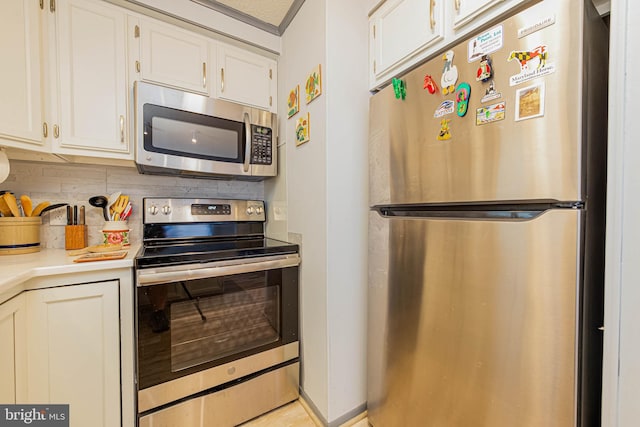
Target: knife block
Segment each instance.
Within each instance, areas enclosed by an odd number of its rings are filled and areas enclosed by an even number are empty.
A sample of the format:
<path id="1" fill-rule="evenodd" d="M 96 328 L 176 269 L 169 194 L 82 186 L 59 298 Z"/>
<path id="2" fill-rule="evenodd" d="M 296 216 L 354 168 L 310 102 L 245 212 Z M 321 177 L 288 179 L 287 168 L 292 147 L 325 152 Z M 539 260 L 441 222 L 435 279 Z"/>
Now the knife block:
<path id="1" fill-rule="evenodd" d="M 65 228 L 65 249 L 69 250 L 76 249 L 82 249 L 87 247 L 87 225 L 66 225 Z"/>

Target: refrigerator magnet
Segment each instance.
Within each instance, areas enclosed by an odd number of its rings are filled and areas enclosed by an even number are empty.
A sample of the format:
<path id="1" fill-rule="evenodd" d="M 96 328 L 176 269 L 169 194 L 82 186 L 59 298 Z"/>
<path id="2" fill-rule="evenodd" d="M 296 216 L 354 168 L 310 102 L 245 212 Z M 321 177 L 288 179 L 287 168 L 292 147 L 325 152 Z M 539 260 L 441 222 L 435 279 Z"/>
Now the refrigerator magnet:
<path id="1" fill-rule="evenodd" d="M 503 101 L 498 103 L 484 107 L 476 109 L 476 126 L 484 125 L 492 122 L 504 120 L 505 116 L 506 103 Z"/>
<path id="2" fill-rule="evenodd" d="M 442 141 L 444 140 L 448 140 L 452 137 L 451 136 L 449 125 L 450 121 L 449 119 L 442 119 L 440 123 L 441 127 L 441 128 L 437 137 L 437 139 Z"/>
<path id="3" fill-rule="evenodd" d="M 296 120 L 296 131 L 295 129 L 296 137 L 296 147 L 307 142 L 310 140 L 310 116 L 308 112 L 303 116 Z"/>
<path id="4" fill-rule="evenodd" d="M 487 82 L 492 76 L 492 71 L 491 60 L 488 55 L 482 55 L 482 56 L 476 75 L 476 81 Z"/>
<path id="5" fill-rule="evenodd" d="M 430 94 L 433 94 L 438 91 L 438 87 L 432 77 L 432 76 L 427 74 L 424 78 L 423 89 L 428 90 Z"/>
<path id="6" fill-rule="evenodd" d="M 510 77 L 510 86 L 515 86 L 530 80 L 550 74 L 555 72 L 555 64 L 547 64 L 548 53 L 546 45 L 539 45 L 531 50 L 521 51 L 512 51 L 507 60 L 510 62 L 516 59 L 520 67 L 520 72 L 517 74 Z"/>
<path id="7" fill-rule="evenodd" d="M 541 83 L 523 88 L 516 91 L 516 97 L 515 120 L 518 121 L 544 116 L 545 92 L 545 85 L 542 81 Z"/>
<path id="8" fill-rule="evenodd" d="M 444 100 L 440 105 L 435 111 L 434 114 L 434 118 L 439 118 L 449 114 L 453 113 L 455 108 L 454 101 L 450 100 Z"/>
<path id="9" fill-rule="evenodd" d="M 467 59 L 469 63 L 476 61 L 484 56 L 497 51 L 503 47 L 503 27 L 501 25 L 480 34 L 472 39 L 467 43 Z"/>
<path id="10" fill-rule="evenodd" d="M 406 85 L 405 83 L 402 79 L 394 78 L 392 80 L 393 89 L 394 87 L 395 98 L 404 100 L 406 97 Z"/>
<path id="11" fill-rule="evenodd" d="M 471 88 L 469 84 L 465 82 L 461 82 L 456 89 L 456 112 L 459 117 L 464 117 L 466 114 L 468 109 L 468 105 L 470 97 Z"/>
<path id="12" fill-rule="evenodd" d="M 497 92 L 495 88 L 495 84 L 494 80 L 492 80 L 489 85 L 489 87 L 485 90 L 485 94 L 481 99 L 481 103 L 485 103 L 490 101 L 496 99 L 500 98 L 502 95 L 501 93 Z"/>
<path id="13" fill-rule="evenodd" d="M 445 95 L 448 93 L 453 93 L 455 85 L 458 79 L 458 73 L 457 66 L 453 64 L 454 54 L 453 50 L 449 50 L 444 54 L 443 58 L 444 62 L 443 73 L 441 79 L 442 94 Z"/>

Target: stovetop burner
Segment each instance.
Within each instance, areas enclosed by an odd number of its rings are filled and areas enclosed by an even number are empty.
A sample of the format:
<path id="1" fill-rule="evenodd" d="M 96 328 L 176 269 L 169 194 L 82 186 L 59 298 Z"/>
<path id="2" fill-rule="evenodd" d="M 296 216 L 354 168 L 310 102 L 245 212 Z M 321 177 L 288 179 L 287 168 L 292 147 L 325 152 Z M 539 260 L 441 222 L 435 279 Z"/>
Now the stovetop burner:
<path id="1" fill-rule="evenodd" d="M 167 198 L 144 198 L 143 203 L 143 245 L 135 260 L 135 268 L 148 268 L 152 267 L 199 263 L 273 255 L 298 253 L 298 245 L 264 237 L 264 228 L 265 216 L 264 203 L 259 201 L 207 199 Z"/>

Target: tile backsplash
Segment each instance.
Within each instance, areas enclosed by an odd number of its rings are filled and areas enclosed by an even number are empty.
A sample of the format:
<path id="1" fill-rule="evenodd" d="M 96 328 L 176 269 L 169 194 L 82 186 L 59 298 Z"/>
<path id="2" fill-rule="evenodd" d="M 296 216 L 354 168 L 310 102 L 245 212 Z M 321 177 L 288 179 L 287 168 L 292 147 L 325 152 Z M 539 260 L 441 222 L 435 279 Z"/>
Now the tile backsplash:
<path id="1" fill-rule="evenodd" d="M 131 244 L 140 243 L 142 238 L 142 218 L 141 214 L 142 198 L 154 196 L 165 197 L 187 197 L 249 199 L 263 200 L 264 196 L 264 186 L 262 182 L 197 179 L 145 175 L 139 174 L 135 168 L 71 164 L 45 163 L 11 160 L 10 166 L 11 172 L 6 181 L 0 184 L 0 189 L 12 191 L 18 197 L 22 194 L 30 195 L 34 205 L 45 200 L 55 204 L 64 202 L 74 205 L 85 205 L 89 245 L 101 243 L 103 223 L 102 210 L 89 205 L 88 198 L 97 195 L 108 196 L 117 191 L 129 195 L 133 208 L 132 214 L 128 221 Z M 49 225 L 48 214 L 44 214 L 41 232 L 41 247 L 46 248 L 65 248 L 64 226 Z"/>

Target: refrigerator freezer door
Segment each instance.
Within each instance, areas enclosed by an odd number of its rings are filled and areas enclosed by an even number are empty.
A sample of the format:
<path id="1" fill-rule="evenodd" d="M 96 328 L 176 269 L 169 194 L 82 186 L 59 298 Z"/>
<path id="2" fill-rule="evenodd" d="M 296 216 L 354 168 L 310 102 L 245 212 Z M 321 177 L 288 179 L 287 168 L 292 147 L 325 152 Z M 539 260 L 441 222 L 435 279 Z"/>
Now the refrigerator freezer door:
<path id="1" fill-rule="evenodd" d="M 452 64 L 457 70 L 457 87 L 466 82 L 471 87 L 467 113 L 462 118 L 456 112 L 456 91 L 444 95 L 439 91 L 433 94 L 423 88 L 426 74 L 439 83 L 446 63 L 440 55 L 402 77 L 406 84 L 406 100 L 396 99 L 393 86 L 389 86 L 372 97 L 370 107 L 370 205 L 394 204 L 543 200 L 578 201 L 587 198 L 587 165 L 591 158 L 601 162 L 605 157 L 606 135 L 606 34 L 593 35 L 598 30 L 606 30 L 601 22 L 593 22 L 583 1 L 544 1 L 479 34 L 498 33 L 503 47 L 490 54 L 492 77 L 486 82 L 477 81 L 476 76 L 483 68 L 479 60 L 469 61 L 472 38 L 452 48 L 454 54 Z M 510 78 L 521 73 L 521 56 L 512 52 L 530 52 L 533 57 L 526 65 L 530 71 L 537 69 L 540 59 L 534 52 L 545 51 L 546 59 L 539 76 L 511 87 Z M 478 125 L 478 109 L 497 105 L 504 104 L 504 119 Z M 556 22 L 519 39 L 519 30 L 535 27 L 539 22 Z M 440 117 L 433 117 L 444 101 L 450 101 L 454 106 L 450 113 Z M 439 140 L 442 120 L 448 120 L 449 139 Z M 591 177 L 597 181 L 605 167 L 588 171 Z M 497 97 L 489 101 L 483 100 L 493 84 Z M 582 151 L 588 145 L 601 151 Z M 588 55 L 584 43 L 589 43 Z"/>
<path id="2" fill-rule="evenodd" d="M 368 415 L 372 427 L 470 427 L 534 427 L 547 426 L 572 427 L 576 425 L 577 387 L 576 325 L 580 258 L 580 231 L 583 212 L 576 210 L 551 210 L 530 221 L 449 220 L 445 219 L 383 218 L 373 211 L 370 220 L 371 281 L 369 286 Z"/>

